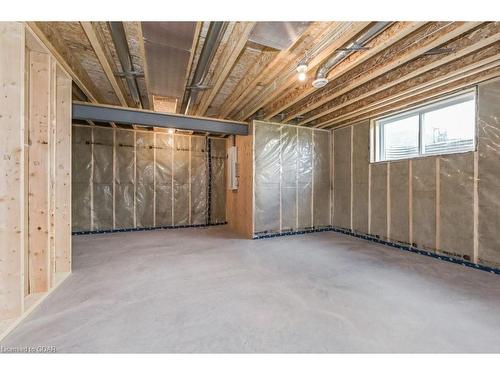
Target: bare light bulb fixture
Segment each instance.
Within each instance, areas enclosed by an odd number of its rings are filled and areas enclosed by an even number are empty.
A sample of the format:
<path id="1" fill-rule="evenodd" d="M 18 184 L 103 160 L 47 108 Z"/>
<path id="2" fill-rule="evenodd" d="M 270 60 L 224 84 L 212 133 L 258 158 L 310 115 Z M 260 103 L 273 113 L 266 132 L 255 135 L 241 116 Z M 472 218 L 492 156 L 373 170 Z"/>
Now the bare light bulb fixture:
<path id="1" fill-rule="evenodd" d="M 305 81 L 307 77 L 307 74 L 306 74 L 308 66 L 304 63 L 302 63 L 298 65 L 296 69 L 298 73 L 297 77 L 299 81 Z"/>
<path id="2" fill-rule="evenodd" d="M 168 128 L 167 131 L 168 134 L 174 134 L 175 133 L 175 129 L 171 128 Z"/>

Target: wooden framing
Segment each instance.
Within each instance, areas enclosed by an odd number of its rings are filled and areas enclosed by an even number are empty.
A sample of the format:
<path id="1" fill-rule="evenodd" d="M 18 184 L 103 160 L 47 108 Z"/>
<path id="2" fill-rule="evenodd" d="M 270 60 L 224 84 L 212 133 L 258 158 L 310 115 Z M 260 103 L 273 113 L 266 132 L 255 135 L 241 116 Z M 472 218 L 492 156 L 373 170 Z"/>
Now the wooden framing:
<path id="1" fill-rule="evenodd" d="M 500 38 L 500 25 L 492 23 L 475 31 L 446 45 L 446 47 L 454 52 L 446 55 L 424 56 L 403 65 L 351 91 L 332 100 L 316 109 L 308 110 L 307 116 L 298 124 L 303 125 L 313 122 L 312 125 L 318 125 L 318 121 L 322 123 L 329 119 L 325 116 L 353 103 L 390 88 L 407 80 L 411 79 L 440 67 L 446 68 L 446 64 L 454 63 L 460 59 L 488 46 L 493 44 L 495 49 L 495 44 Z M 484 55 L 483 50 L 480 54 Z"/>
<path id="2" fill-rule="evenodd" d="M 198 116 L 203 116 L 224 83 L 241 53 L 256 22 L 237 22 L 219 58 L 217 66 L 214 71 L 212 81 L 213 87 L 209 90 L 203 93 L 197 106 L 195 112 Z"/>
<path id="3" fill-rule="evenodd" d="M 115 74 L 109 62 L 105 52 L 99 40 L 96 32 L 91 22 L 80 22 L 83 29 L 98 58 L 101 65 L 119 101 L 122 106 L 128 106 L 127 101 L 115 76 Z"/>
<path id="4" fill-rule="evenodd" d="M 0 58 L 0 103 L 4 111 L 0 119 L 0 124 L 4 132 L 4 141 L 0 146 L 2 170 L 6 172 L 0 183 L 0 241 L 8 246 L 0 247 L 0 339 L 4 336 L 57 286 L 71 272 L 71 189 L 70 185 L 71 167 L 71 79 L 49 51 L 26 24 L 19 22 L 5 22 L 0 24 L 0 48 L 3 52 Z"/>
<path id="5" fill-rule="evenodd" d="M 346 24 L 333 22 L 329 29 L 330 33 L 327 34 L 326 38 L 331 37 L 331 32 L 336 37 L 329 43 L 315 56 L 308 62 L 308 70 L 314 70 L 330 55 L 364 29 L 370 22 L 355 22 Z M 293 73 L 287 75 L 286 79 L 279 83 L 279 88 L 275 81 L 271 82 L 267 87 L 269 93 L 264 89 L 251 103 L 247 103 L 247 107 L 236 117 L 243 120 L 248 118 L 260 108 L 262 108 L 283 93 L 297 82 L 295 75 L 295 66 L 288 66 L 288 71 Z M 310 78 L 304 85 L 311 84 Z M 319 44 L 323 43 L 320 39 Z M 296 64 L 297 60 L 292 63 Z"/>
<path id="6" fill-rule="evenodd" d="M 437 88 L 441 85 L 464 78 L 470 75 L 490 68 L 497 65 L 500 61 L 498 53 L 500 50 L 500 46 L 492 46 L 492 50 L 483 50 L 481 54 L 477 54 L 471 55 L 466 58 L 444 66 L 437 70 L 428 72 L 412 79 L 407 80 L 384 91 L 381 91 L 371 96 L 344 107 L 329 115 L 322 118 L 322 122 L 317 123 L 315 127 L 324 127 L 341 119 L 366 110 L 371 107 L 413 95 L 419 92 L 433 87 Z"/>
<path id="7" fill-rule="evenodd" d="M 481 24 L 480 22 L 437 22 L 433 23 L 428 23 L 407 37 L 394 44 L 382 53 L 340 76 L 339 78 L 331 82 L 317 95 L 312 96 L 310 101 L 304 103 L 308 112 L 369 81 L 396 68 L 401 65 L 421 55 L 427 51 L 443 44 L 471 30 Z M 292 92 L 289 96 L 294 96 Z"/>
<path id="8" fill-rule="evenodd" d="M 349 70 L 354 68 L 410 34 L 425 24 L 424 22 L 396 22 L 373 40 L 366 45 L 368 50 L 353 54 L 343 61 L 329 73 L 327 77 L 330 81 L 340 76 Z M 303 90 L 294 92 L 294 96 L 286 96 L 287 103 L 273 103 L 273 108 L 266 109 L 266 118 L 271 118 L 282 111 L 297 103 L 317 90 L 311 84 Z M 283 122 L 287 122 L 298 116 L 303 114 L 308 107 L 304 108 L 300 107 L 298 111 L 292 109 Z"/>

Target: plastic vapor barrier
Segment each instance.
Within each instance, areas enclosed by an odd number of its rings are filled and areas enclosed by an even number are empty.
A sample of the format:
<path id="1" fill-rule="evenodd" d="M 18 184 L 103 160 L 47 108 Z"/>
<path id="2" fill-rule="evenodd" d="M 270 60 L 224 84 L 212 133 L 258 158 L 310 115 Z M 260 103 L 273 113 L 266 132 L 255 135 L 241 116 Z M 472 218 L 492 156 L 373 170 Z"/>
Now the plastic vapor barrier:
<path id="1" fill-rule="evenodd" d="M 225 166 L 226 154 L 226 139 L 222 138 L 209 138 L 210 146 L 210 156 L 209 173 L 211 177 L 210 196 L 210 210 L 209 215 L 211 223 L 224 223 L 226 220 L 226 170 Z"/>
<path id="2" fill-rule="evenodd" d="M 295 126 L 255 121 L 254 126 L 254 230 L 254 234 L 291 232 L 308 229 L 330 226 L 330 132 L 325 130 L 307 128 Z"/>
<path id="3" fill-rule="evenodd" d="M 225 223 L 225 178 L 226 140 L 192 135 L 170 134 L 161 132 L 75 125 L 73 132 L 73 176 L 72 180 L 73 198 L 73 232 L 86 232 L 141 228 L 218 224 Z M 212 155 L 209 145 L 209 140 L 214 151 Z"/>
<path id="4" fill-rule="evenodd" d="M 122 229 L 135 227 L 135 136 L 135 132 L 124 130 L 115 130 L 115 157 L 114 161 L 115 165 L 114 171 L 115 187 L 114 201 L 115 201 L 114 211 L 115 215 L 115 229 Z"/>
<path id="5" fill-rule="evenodd" d="M 191 167 L 190 179 L 191 183 L 191 224 L 206 224 L 208 216 L 208 181 L 206 177 L 208 173 L 208 160 L 207 139 L 204 137 L 190 137 L 191 145 L 190 159 Z"/>
<path id="6" fill-rule="evenodd" d="M 82 127 L 74 127 L 72 134 L 72 220 L 73 230 L 77 231 L 86 230 L 91 227 L 91 193 L 92 187 L 91 183 L 92 167 L 92 154 L 91 150 L 92 144 L 92 133 L 90 128 Z"/>
<path id="7" fill-rule="evenodd" d="M 163 133 L 156 133 L 156 154 L 155 175 L 156 179 L 155 214 L 155 221 L 157 226 L 168 226 L 173 225 L 173 192 L 173 141 L 174 135 Z"/>

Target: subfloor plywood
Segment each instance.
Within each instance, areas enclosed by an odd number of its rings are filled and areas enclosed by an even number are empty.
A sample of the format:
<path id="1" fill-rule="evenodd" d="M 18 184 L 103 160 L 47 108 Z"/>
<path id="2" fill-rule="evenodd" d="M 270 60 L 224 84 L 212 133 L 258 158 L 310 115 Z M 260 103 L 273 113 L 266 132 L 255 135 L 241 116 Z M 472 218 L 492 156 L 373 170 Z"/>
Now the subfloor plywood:
<path id="1" fill-rule="evenodd" d="M 3 347 L 54 346 L 58 352 L 177 352 L 249 353 L 258 352 L 288 353 L 305 352 L 425 352 L 500 352 L 500 276 L 331 232 L 251 241 L 239 239 L 223 226 L 216 227 L 91 235 L 73 237 L 74 272 L 24 321 L 0 343 Z"/>

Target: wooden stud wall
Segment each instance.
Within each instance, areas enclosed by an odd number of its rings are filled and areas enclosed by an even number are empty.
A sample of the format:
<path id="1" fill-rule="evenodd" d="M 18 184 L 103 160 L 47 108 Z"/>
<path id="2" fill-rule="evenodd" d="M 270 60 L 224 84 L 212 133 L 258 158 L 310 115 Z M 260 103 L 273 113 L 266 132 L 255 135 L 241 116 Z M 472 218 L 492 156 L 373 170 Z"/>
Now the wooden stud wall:
<path id="1" fill-rule="evenodd" d="M 0 145 L 2 177 L 0 181 L 0 274 L 0 339 L 4 336 L 65 278 L 71 270 L 71 186 L 71 78 L 64 70 L 26 24 L 19 22 L 2 22 L 0 26 L 0 105 L 2 112 L 0 123 L 4 138 Z"/>

